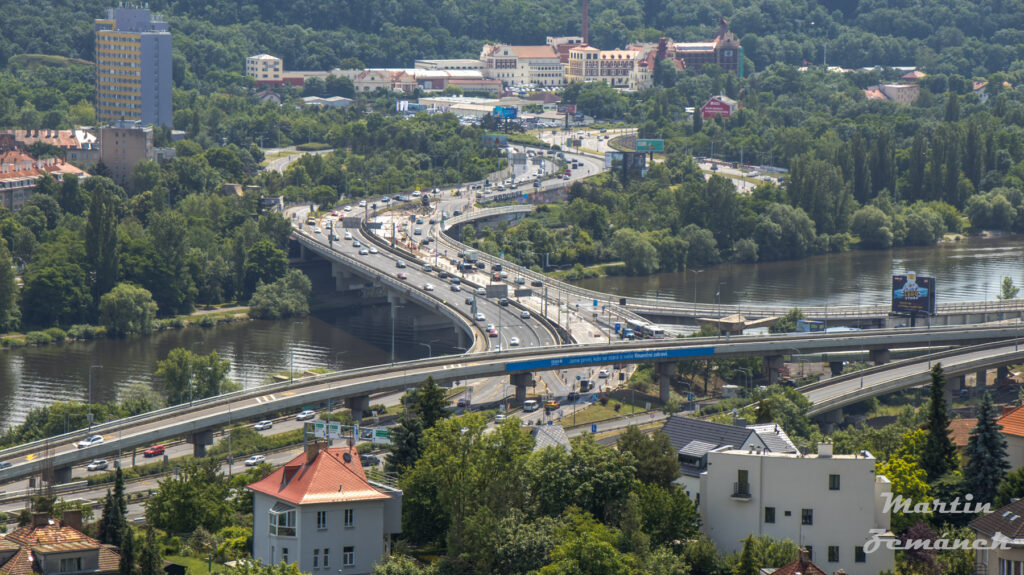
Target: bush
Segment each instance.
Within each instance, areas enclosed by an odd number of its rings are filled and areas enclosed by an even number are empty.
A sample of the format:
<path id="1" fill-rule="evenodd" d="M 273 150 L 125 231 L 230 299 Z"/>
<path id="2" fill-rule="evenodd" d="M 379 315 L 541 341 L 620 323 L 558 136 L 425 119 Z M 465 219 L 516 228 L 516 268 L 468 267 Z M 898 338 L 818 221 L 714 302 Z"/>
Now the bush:
<path id="1" fill-rule="evenodd" d="M 599 403 L 603 406 L 607 406 L 609 399 L 607 395 L 603 394 L 601 394 L 598 399 Z"/>
<path id="2" fill-rule="evenodd" d="M 55 342 L 64 342 L 67 338 L 67 333 L 63 330 L 54 326 L 43 331 Z"/>
<path id="3" fill-rule="evenodd" d="M 41 345 L 48 344 L 52 342 L 52 338 L 46 333 L 41 331 L 35 331 L 27 333 L 25 338 L 27 343 L 35 345 Z"/>
<path id="4" fill-rule="evenodd" d="M 198 322 L 198 325 L 205 328 L 212 327 L 216 325 L 216 319 L 208 315 L 201 317 Z"/>
<path id="5" fill-rule="evenodd" d="M 89 340 L 97 339 L 98 338 L 105 334 L 105 329 L 99 327 L 86 324 L 75 324 L 67 331 L 67 337 L 72 339 Z"/>
<path id="6" fill-rule="evenodd" d="M 297 145 L 296 149 L 300 151 L 320 151 L 328 149 L 331 147 L 329 144 L 317 142 L 310 142 Z"/>
<path id="7" fill-rule="evenodd" d="M 292 269 L 286 275 L 270 284 L 259 284 L 252 297 L 250 303 L 251 308 L 250 315 L 255 318 L 268 319 L 278 319 L 296 316 L 303 316 L 309 313 L 308 297 L 311 291 L 311 283 L 309 279 L 302 271 Z"/>

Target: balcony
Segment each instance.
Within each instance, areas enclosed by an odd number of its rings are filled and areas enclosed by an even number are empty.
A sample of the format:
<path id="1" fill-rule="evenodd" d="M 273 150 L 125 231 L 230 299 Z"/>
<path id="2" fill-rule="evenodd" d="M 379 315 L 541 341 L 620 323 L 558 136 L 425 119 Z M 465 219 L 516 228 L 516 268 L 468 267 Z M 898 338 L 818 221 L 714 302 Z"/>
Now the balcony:
<path id="1" fill-rule="evenodd" d="M 749 482 L 734 482 L 733 491 L 731 497 L 733 499 L 747 501 L 751 499 L 750 486 Z"/>

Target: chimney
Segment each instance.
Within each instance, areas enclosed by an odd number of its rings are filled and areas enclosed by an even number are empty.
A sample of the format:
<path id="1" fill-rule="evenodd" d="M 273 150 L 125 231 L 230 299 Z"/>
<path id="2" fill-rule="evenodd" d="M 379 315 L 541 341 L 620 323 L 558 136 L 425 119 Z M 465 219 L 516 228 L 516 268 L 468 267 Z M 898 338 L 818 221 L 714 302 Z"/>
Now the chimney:
<path id="1" fill-rule="evenodd" d="M 806 548 L 800 548 L 798 554 L 798 559 L 800 566 L 800 571 L 804 573 L 811 562 L 810 559 L 810 555 Z"/>
<path id="2" fill-rule="evenodd" d="M 61 519 L 63 526 L 70 527 L 77 530 L 82 530 L 82 511 L 77 509 L 71 510 L 70 509 L 64 511 Z"/>
<path id="3" fill-rule="evenodd" d="M 582 0 L 582 21 L 581 36 L 582 34 L 584 44 L 589 44 L 589 0 Z"/>
<path id="4" fill-rule="evenodd" d="M 311 464 L 316 458 L 319 452 L 320 448 L 319 444 L 316 441 L 307 443 L 305 447 L 306 463 Z"/>
<path id="5" fill-rule="evenodd" d="M 733 425 L 737 427 L 746 427 L 747 423 L 745 418 L 738 417 L 734 417 L 733 420 Z"/>
<path id="6" fill-rule="evenodd" d="M 833 445 L 830 441 L 826 441 L 818 443 L 818 456 L 823 458 L 827 458 L 832 457 L 833 453 Z"/>
<path id="7" fill-rule="evenodd" d="M 49 514 L 45 512 L 35 512 L 32 516 L 32 526 L 33 528 L 45 526 L 49 524 Z"/>

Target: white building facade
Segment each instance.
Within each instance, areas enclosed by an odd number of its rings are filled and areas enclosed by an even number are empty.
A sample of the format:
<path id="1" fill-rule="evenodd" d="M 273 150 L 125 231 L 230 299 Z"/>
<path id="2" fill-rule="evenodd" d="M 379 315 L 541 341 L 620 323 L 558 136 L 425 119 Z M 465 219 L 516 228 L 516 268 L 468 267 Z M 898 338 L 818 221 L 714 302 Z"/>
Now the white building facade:
<path id="1" fill-rule="evenodd" d="M 844 570 L 849 575 L 876 575 L 882 571 L 894 569 L 894 552 L 883 546 L 869 554 L 864 551 L 865 544 L 873 537 L 871 529 L 889 533 L 890 517 L 885 510 L 883 493 L 892 492 L 887 478 L 875 474 L 875 458 L 868 452 L 852 455 L 831 455 L 831 444 L 821 444 L 818 455 L 798 455 L 749 450 L 730 450 L 708 453 L 708 470 L 701 475 L 701 494 L 700 507 L 703 529 L 722 552 L 738 552 L 749 535 L 765 535 L 779 540 L 790 539 L 810 552 L 811 560 L 829 572 Z"/>
<path id="2" fill-rule="evenodd" d="M 249 486 L 254 493 L 253 557 L 267 564 L 296 563 L 302 572 L 314 574 L 342 573 L 356 575 L 370 574 L 377 563 L 390 552 L 392 537 L 401 531 L 401 491 L 366 480 L 355 448 L 327 449 L 311 445 L 307 451 L 264 479 Z"/>

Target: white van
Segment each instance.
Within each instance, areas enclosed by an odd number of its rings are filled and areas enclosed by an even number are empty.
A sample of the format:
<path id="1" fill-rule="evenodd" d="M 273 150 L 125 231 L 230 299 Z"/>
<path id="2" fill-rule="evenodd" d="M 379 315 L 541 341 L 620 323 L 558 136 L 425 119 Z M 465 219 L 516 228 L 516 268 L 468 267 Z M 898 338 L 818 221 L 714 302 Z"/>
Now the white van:
<path id="1" fill-rule="evenodd" d="M 539 403 L 535 400 L 529 399 L 524 401 L 523 408 L 524 412 L 531 412 L 535 411 L 539 409 Z"/>

